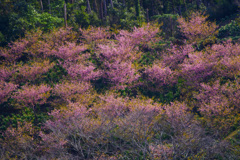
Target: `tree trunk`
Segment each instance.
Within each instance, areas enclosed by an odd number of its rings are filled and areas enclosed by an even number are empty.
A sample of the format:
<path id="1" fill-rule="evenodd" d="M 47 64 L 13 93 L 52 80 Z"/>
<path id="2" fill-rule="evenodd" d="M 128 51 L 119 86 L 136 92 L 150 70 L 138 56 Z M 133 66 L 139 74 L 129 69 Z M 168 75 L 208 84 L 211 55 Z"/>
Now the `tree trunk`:
<path id="1" fill-rule="evenodd" d="M 111 0 L 110 1 L 111 8 L 115 7 L 113 5 L 113 1 Z"/>
<path id="2" fill-rule="evenodd" d="M 100 13 L 99 11 L 100 15 L 100 19 L 103 20 L 103 0 L 101 0 L 100 3 Z"/>
<path id="3" fill-rule="evenodd" d="M 148 8 L 147 5 L 147 4 L 146 0 L 143 0 L 142 4 L 143 8 L 144 9 Z"/>
<path id="4" fill-rule="evenodd" d="M 149 16 L 153 16 L 155 12 L 155 8 L 152 0 L 151 2 L 151 10 L 150 14 L 152 14 Z"/>
<path id="5" fill-rule="evenodd" d="M 89 0 L 87 0 L 87 12 L 88 14 L 91 13 L 91 8 Z"/>
<path id="6" fill-rule="evenodd" d="M 179 15 L 182 16 L 181 5 L 179 5 Z"/>
<path id="7" fill-rule="evenodd" d="M 172 0 L 172 6 L 173 14 L 175 14 L 175 5 L 174 0 Z"/>
<path id="8" fill-rule="evenodd" d="M 184 0 L 185 10 L 186 13 L 188 9 L 187 6 L 186 0 Z"/>
<path id="9" fill-rule="evenodd" d="M 43 5 L 42 0 L 40 0 L 41 11 L 43 12 Z"/>
<path id="10" fill-rule="evenodd" d="M 196 1 L 197 6 L 197 10 L 201 9 L 200 8 L 201 1 L 199 0 Z"/>
<path id="11" fill-rule="evenodd" d="M 51 13 L 51 11 L 50 0 L 48 0 L 49 13 L 50 15 Z"/>
<path id="12" fill-rule="evenodd" d="M 147 7 L 146 12 L 147 23 L 148 21 L 149 23 L 149 11 Z"/>
<path id="13" fill-rule="evenodd" d="M 67 29 L 67 12 L 66 1 L 64 4 L 64 20 L 65 26 Z"/>
<path id="14" fill-rule="evenodd" d="M 97 2 L 98 1 L 94 0 L 93 7 L 94 11 L 98 14 L 98 9 Z"/>
<path id="15" fill-rule="evenodd" d="M 107 7 L 106 0 L 103 0 L 103 4 L 104 12 L 104 17 L 108 16 L 107 15 Z"/>

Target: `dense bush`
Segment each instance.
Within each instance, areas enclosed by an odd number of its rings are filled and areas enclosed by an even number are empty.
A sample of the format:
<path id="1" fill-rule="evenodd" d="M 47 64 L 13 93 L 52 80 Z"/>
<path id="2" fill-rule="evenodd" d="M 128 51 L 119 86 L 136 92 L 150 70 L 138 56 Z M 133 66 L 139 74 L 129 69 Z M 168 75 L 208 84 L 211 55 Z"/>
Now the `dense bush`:
<path id="1" fill-rule="evenodd" d="M 221 27 L 219 30 L 218 37 L 221 38 L 232 37 L 239 36 L 240 31 L 240 27 L 238 23 L 236 21 L 232 21 L 232 22 L 226 25 Z"/>
<path id="2" fill-rule="evenodd" d="M 162 24 L 161 28 L 163 33 L 163 37 L 168 39 L 170 37 L 177 37 L 179 33 L 179 31 L 177 27 L 177 21 L 178 17 L 177 15 L 169 14 L 164 14 L 162 15 L 158 15 L 151 17 L 158 22 L 160 23 L 158 24 Z"/>

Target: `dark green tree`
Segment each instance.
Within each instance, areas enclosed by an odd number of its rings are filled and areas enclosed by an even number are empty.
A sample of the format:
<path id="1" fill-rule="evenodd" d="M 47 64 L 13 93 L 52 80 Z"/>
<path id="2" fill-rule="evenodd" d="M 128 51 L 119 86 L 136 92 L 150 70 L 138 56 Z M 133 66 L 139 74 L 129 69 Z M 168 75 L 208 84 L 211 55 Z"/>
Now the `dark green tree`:
<path id="1" fill-rule="evenodd" d="M 135 4 L 136 16 L 138 20 L 140 16 L 140 4 L 139 0 L 135 0 Z"/>

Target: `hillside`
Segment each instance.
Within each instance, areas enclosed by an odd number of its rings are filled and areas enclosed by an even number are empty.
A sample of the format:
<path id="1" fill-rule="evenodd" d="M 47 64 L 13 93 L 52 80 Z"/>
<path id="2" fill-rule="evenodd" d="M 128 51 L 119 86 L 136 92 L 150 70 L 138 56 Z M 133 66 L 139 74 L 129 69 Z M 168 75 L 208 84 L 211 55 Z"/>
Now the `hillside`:
<path id="1" fill-rule="evenodd" d="M 240 159 L 240 67 L 239 20 L 234 16 L 232 21 L 218 23 L 211 21 L 209 17 L 201 12 L 192 12 L 187 18 L 181 15 L 165 14 L 153 17 L 156 21 L 147 23 L 143 22 L 138 26 L 123 29 L 111 26 L 90 26 L 86 28 L 63 27 L 46 32 L 40 29 L 29 31 L 22 37 L 0 48 L 0 159 L 154 159 L 193 159 L 225 159 L 236 160 Z"/>

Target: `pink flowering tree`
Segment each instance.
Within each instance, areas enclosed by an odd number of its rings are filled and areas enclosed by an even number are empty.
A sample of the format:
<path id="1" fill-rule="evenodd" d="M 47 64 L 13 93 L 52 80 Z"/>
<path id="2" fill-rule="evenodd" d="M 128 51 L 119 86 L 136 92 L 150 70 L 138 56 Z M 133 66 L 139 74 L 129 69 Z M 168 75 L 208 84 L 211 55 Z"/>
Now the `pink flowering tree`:
<path id="1" fill-rule="evenodd" d="M 8 47 L 4 48 L 0 48 L 0 57 L 3 56 L 6 62 L 11 62 L 11 63 L 22 58 L 25 53 L 28 57 L 27 58 L 31 57 L 32 56 L 36 56 L 36 44 L 37 44 L 39 39 L 42 34 L 43 33 L 39 30 L 35 32 L 27 32 L 25 33 L 25 37 L 19 39 L 14 42 L 9 43 Z"/>
<path id="2" fill-rule="evenodd" d="M 83 82 L 73 81 L 69 81 L 71 82 L 64 82 L 60 84 L 56 84 L 54 87 L 53 92 L 56 96 L 58 96 L 62 99 L 66 101 L 79 101 L 81 96 L 84 94 L 90 93 L 89 92 L 91 88 L 91 85 L 89 83 Z"/>
<path id="3" fill-rule="evenodd" d="M 6 101 L 7 101 L 8 98 L 10 98 L 12 92 L 16 89 L 18 85 L 16 85 L 10 82 L 8 83 L 2 80 L 0 80 L 0 104 Z"/>
<path id="4" fill-rule="evenodd" d="M 74 139 L 81 135 L 81 132 L 84 132 L 85 125 L 89 126 L 89 125 L 93 123 L 87 118 L 83 118 L 89 114 L 86 108 L 86 107 L 74 103 L 70 103 L 67 110 L 55 110 L 48 114 L 54 118 L 51 120 L 46 121 L 44 125 L 44 129 L 51 131 L 49 134 L 43 133 L 45 132 L 40 132 L 40 136 L 42 139 L 43 143 L 43 147 L 47 147 L 42 149 L 46 150 L 49 153 L 55 156 L 55 157 L 61 155 L 61 153 L 66 153 L 66 148 L 68 143 L 77 149 L 77 151 L 81 151 L 82 149 L 80 145 L 78 146 L 74 146 Z M 72 139 L 73 144 L 69 143 Z M 76 135 L 73 134 L 76 133 Z M 70 138 L 69 140 L 67 139 Z"/>
<path id="5" fill-rule="evenodd" d="M 49 56 L 54 56 L 63 60 L 73 59 L 77 57 L 79 55 L 84 51 L 86 50 L 86 46 L 81 45 L 77 45 L 76 43 L 65 42 L 67 43 L 64 45 L 60 45 L 56 47 L 51 51 L 45 53 Z"/>
<path id="6" fill-rule="evenodd" d="M 116 98 L 116 95 L 108 95 L 104 96 L 101 96 L 99 101 L 89 108 L 78 103 L 69 103 L 67 111 L 66 109 L 55 110 L 50 113 L 52 118 L 46 122 L 43 129 L 48 132 L 41 132 L 40 136 L 42 139 L 42 146 L 50 155 L 54 155 L 54 157 L 61 157 L 61 154 L 66 154 L 70 150 L 77 153 L 77 158 L 86 157 L 97 157 L 101 155 L 112 153 L 117 153 L 119 149 L 123 150 L 123 155 L 125 150 L 130 151 L 135 157 L 140 156 L 138 152 L 143 150 L 147 157 L 148 150 L 147 139 L 151 137 L 151 126 L 155 116 L 156 116 L 162 111 L 158 104 L 157 106 L 150 104 L 152 101 L 141 101 L 135 100 L 131 101 L 127 99 L 120 98 Z M 136 147 L 128 147 L 129 144 Z M 142 143 L 146 143 L 146 146 Z M 111 148 L 108 147 L 110 144 Z"/>
<path id="7" fill-rule="evenodd" d="M 165 53 L 163 57 L 163 62 L 164 66 L 168 66 L 171 69 L 176 71 L 176 75 L 181 78 L 185 79 L 186 85 L 191 87 L 195 87 L 195 89 L 199 88 L 199 83 L 206 82 L 211 79 L 215 79 L 219 77 L 224 77 L 228 79 L 234 79 L 235 76 L 239 74 L 239 63 L 237 63 L 239 59 L 239 44 L 233 44 L 230 40 L 221 44 L 215 44 L 211 46 L 202 51 L 196 51 L 190 44 L 186 44 L 180 47 L 178 46 L 174 46 Z"/>
<path id="8" fill-rule="evenodd" d="M 111 37 L 111 35 L 107 28 L 97 27 L 93 27 L 91 26 L 90 28 L 86 29 L 81 29 L 81 28 L 79 29 L 82 34 L 82 36 L 81 37 L 86 40 L 87 43 L 91 43 L 95 41 L 103 41 Z"/>
<path id="9" fill-rule="evenodd" d="M 60 46 L 58 45 L 63 45 L 67 42 L 69 43 L 76 42 L 76 40 L 77 36 L 76 38 L 77 33 L 72 30 L 73 29 L 69 27 L 67 28 L 61 28 L 57 30 L 55 30 L 49 34 L 44 34 L 42 37 L 43 40 L 51 45 L 51 47 Z"/>
<path id="10" fill-rule="evenodd" d="M 132 32 L 129 32 L 125 30 L 122 30 L 118 33 L 120 34 L 116 36 L 116 38 L 119 42 L 120 43 L 128 43 L 133 46 L 142 45 L 146 47 L 149 42 L 156 42 L 154 41 L 162 39 L 158 36 L 157 35 L 160 31 L 159 26 L 148 23 L 149 24 L 143 25 L 144 26 L 137 28 L 138 27 L 134 27 Z M 128 41 L 125 40 L 128 39 Z"/>
<path id="11" fill-rule="evenodd" d="M 104 63 L 104 67 L 106 67 L 103 71 L 102 77 L 105 81 L 106 84 L 110 84 L 111 88 L 114 89 L 124 89 L 128 86 L 127 85 L 132 83 L 133 82 L 138 81 L 136 80 L 140 77 L 138 76 L 140 75 L 136 74 L 136 70 L 132 67 L 132 63 L 130 62 L 123 62 L 115 61 L 115 63 L 111 63 L 107 62 Z"/>
<path id="12" fill-rule="evenodd" d="M 208 84 L 201 84 L 201 89 L 195 96 L 198 101 L 198 109 L 201 114 L 204 118 L 203 120 L 207 122 L 208 127 L 212 128 L 212 129 L 220 132 L 215 132 L 220 135 L 224 135 L 228 134 L 230 128 L 238 123 L 237 117 L 239 110 L 239 106 L 240 102 L 239 98 L 240 94 L 239 87 L 239 83 L 237 80 L 234 82 L 230 82 L 230 81 L 225 84 L 221 85 L 219 81 L 217 79 L 212 85 Z"/>
<path id="13" fill-rule="evenodd" d="M 217 27 L 216 23 L 213 23 L 209 21 L 207 21 L 208 16 L 206 16 L 198 12 L 196 12 L 191 14 L 188 20 L 186 20 L 182 17 L 181 16 L 178 20 L 180 30 L 183 34 L 189 41 L 190 43 L 194 43 L 199 40 L 206 38 L 214 33 Z"/>
<path id="14" fill-rule="evenodd" d="M 31 108 L 35 109 L 37 105 L 42 105 L 46 103 L 48 98 L 49 98 L 51 89 L 49 86 L 43 84 L 39 86 L 35 86 L 25 85 L 15 93 L 12 97 L 13 98 L 22 106 L 33 107 Z"/>
<path id="15" fill-rule="evenodd" d="M 47 100 L 50 96 L 50 94 L 51 88 L 46 85 L 42 84 L 38 86 L 31 85 L 33 86 L 27 85 L 25 85 L 20 89 L 16 92 L 15 91 L 14 95 L 10 97 L 13 98 L 16 100 L 17 104 L 15 105 L 21 109 L 25 107 L 28 107 L 32 109 L 34 114 L 33 126 L 36 127 L 39 125 L 39 120 L 37 116 L 37 111 L 40 109 L 37 107 L 41 107 L 41 105 L 46 104 Z M 34 128 L 34 137 L 32 138 L 36 139 L 38 133 L 38 129 L 36 128 Z"/>
<path id="16" fill-rule="evenodd" d="M 134 57 L 131 53 L 133 52 L 131 46 L 125 46 L 120 44 L 118 45 L 111 43 L 111 45 L 99 45 L 99 55 L 98 55 L 102 64 L 101 69 L 102 67 L 102 76 L 100 76 L 104 79 L 104 83 L 105 83 L 111 86 L 111 88 L 120 89 L 124 89 L 126 86 L 126 84 L 130 84 L 134 81 L 138 79 L 139 75 L 137 75 L 133 65 L 132 62 Z"/>
<path id="17" fill-rule="evenodd" d="M 201 52 L 195 52 L 193 53 L 188 55 L 189 59 L 185 59 L 183 64 L 181 64 L 181 71 L 180 76 L 187 80 L 186 83 L 191 86 L 198 87 L 200 83 L 208 80 L 208 78 L 212 77 L 214 72 L 213 73 L 213 68 L 215 64 L 215 62 L 213 62 L 209 61 L 207 55 Z"/>
<path id="18" fill-rule="evenodd" d="M 137 72 L 133 62 L 141 57 L 140 51 L 138 46 L 147 44 L 147 42 L 152 41 L 156 36 L 160 29 L 156 26 L 152 26 L 148 23 L 147 25 L 139 28 L 134 28 L 132 32 L 124 31 L 120 31 L 119 35 L 116 35 L 116 42 L 111 42 L 107 45 L 99 45 L 98 53 L 97 55 L 102 63 L 102 78 L 104 79 L 104 83 L 108 84 L 114 89 L 124 89 L 132 83 L 137 81 L 140 76 Z"/>
<path id="19" fill-rule="evenodd" d="M 7 50 L 5 49 L 1 50 L 1 56 L 5 57 L 6 60 L 11 62 L 16 60 L 20 58 L 23 54 L 23 52 L 27 50 L 28 45 L 29 41 L 26 39 L 21 39 L 17 41 L 9 44 L 9 49 Z"/>
<path id="20" fill-rule="evenodd" d="M 221 44 L 214 44 L 211 48 L 207 48 L 206 52 L 208 53 L 208 59 L 216 64 L 214 68 L 215 73 L 220 77 L 226 77 L 224 78 L 234 79 L 235 76 L 239 74 L 239 70 L 240 66 L 238 62 L 240 57 L 240 48 L 239 44 L 233 44 L 231 40 L 229 40 Z"/>
<path id="21" fill-rule="evenodd" d="M 42 62 L 33 62 L 28 65 L 26 64 L 22 66 L 16 65 L 15 66 L 16 73 L 15 73 L 13 77 L 13 81 L 15 81 L 19 83 L 22 82 L 32 82 L 37 79 L 40 78 L 45 73 L 49 71 L 49 69 L 54 68 L 52 67 L 56 64 L 50 62 L 49 60 L 46 60 Z"/>
<path id="22" fill-rule="evenodd" d="M 168 66 L 172 69 L 178 69 L 180 68 L 180 64 L 182 64 L 187 57 L 188 59 L 188 55 L 195 52 L 195 50 L 192 45 L 188 44 L 182 46 L 172 45 L 170 49 L 169 48 L 165 54 L 164 53 L 163 59 L 163 63 L 167 66 Z"/>
<path id="23" fill-rule="evenodd" d="M 153 143 L 151 143 L 149 148 L 151 152 L 153 157 L 157 159 L 163 159 L 165 160 L 170 159 L 174 159 L 192 157 L 190 158 L 198 157 L 210 159 L 216 155 L 221 154 L 221 149 L 225 150 L 227 153 L 228 143 L 224 142 L 218 142 L 214 137 L 210 135 L 206 135 L 205 127 L 204 129 L 199 122 L 194 119 L 194 115 L 190 112 L 190 108 L 186 103 L 178 102 L 174 102 L 170 104 L 163 106 L 163 112 L 159 115 L 156 123 L 154 123 L 154 133 L 157 133 L 153 139 Z"/>
<path id="24" fill-rule="evenodd" d="M 146 88 L 147 89 L 153 92 L 164 92 L 165 89 L 170 87 L 177 83 L 176 77 L 174 72 L 168 67 L 162 67 L 164 66 L 160 63 L 156 63 L 151 67 L 146 68 L 142 76 L 142 78 L 144 81 L 144 85 Z"/>
<path id="25" fill-rule="evenodd" d="M 36 143 L 34 140 L 34 135 L 35 131 L 33 127 L 32 123 L 28 122 L 18 122 L 17 124 L 17 128 L 11 126 L 7 128 L 7 130 L 2 133 L 2 136 L 4 136 L 4 140 L 2 139 L 0 139 L 1 147 L 3 147 L 5 151 L 1 156 L 6 157 L 16 157 L 20 159 L 23 159 L 27 157 L 36 157 L 37 151 L 38 148 Z"/>
<path id="26" fill-rule="evenodd" d="M 82 57 L 84 56 L 79 56 L 79 57 L 73 60 L 66 60 L 66 61 L 62 63 L 63 68 L 66 69 L 67 72 L 70 78 L 71 79 L 79 81 L 89 81 L 99 79 L 97 78 L 101 75 L 101 71 L 95 70 L 96 68 L 94 64 L 90 62 L 85 58 Z"/>
<path id="27" fill-rule="evenodd" d="M 41 31 L 36 31 L 38 32 L 27 34 L 25 38 L 29 41 L 28 46 L 26 51 L 31 55 L 36 58 L 43 58 L 50 57 L 50 58 L 55 55 L 56 57 L 60 58 L 66 54 L 65 56 L 69 56 L 78 53 L 80 46 L 76 46 L 77 37 L 77 33 L 71 30 L 73 29 L 70 28 L 60 28 L 60 29 L 52 31 L 53 32 L 43 34 Z M 79 50 L 84 50 L 83 47 L 81 46 L 82 49 Z M 58 54 L 57 53 L 58 51 L 62 53 Z M 69 53 L 64 53 L 65 51 Z M 60 48 L 60 50 L 57 49 Z M 69 50 L 73 49 L 72 50 L 72 51 Z"/>
<path id="28" fill-rule="evenodd" d="M 4 66 L 0 68 L 0 73 L 1 77 L 0 75 L 0 80 L 9 80 L 16 71 L 14 68 L 15 67 L 11 67 L 7 66 L 6 67 Z"/>

